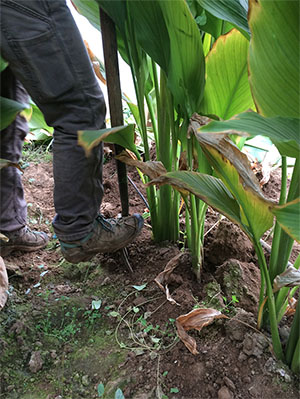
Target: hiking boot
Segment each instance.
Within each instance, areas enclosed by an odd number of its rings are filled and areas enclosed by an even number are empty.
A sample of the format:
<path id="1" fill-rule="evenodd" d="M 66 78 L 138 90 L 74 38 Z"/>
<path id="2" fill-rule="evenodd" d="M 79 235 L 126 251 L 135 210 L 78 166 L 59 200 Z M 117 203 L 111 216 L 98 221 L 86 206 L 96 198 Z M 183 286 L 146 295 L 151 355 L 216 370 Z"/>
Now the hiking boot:
<path id="1" fill-rule="evenodd" d="M 91 260 L 97 253 L 111 253 L 125 247 L 134 240 L 141 230 L 143 226 L 143 217 L 137 213 L 132 216 L 130 216 L 119 219 L 105 219 L 102 215 L 98 215 L 94 223 L 93 230 L 83 239 L 76 241 L 68 242 L 60 241 L 61 249 L 63 256 L 68 262 L 75 263 L 83 262 Z"/>
<path id="2" fill-rule="evenodd" d="M 32 231 L 27 225 L 19 230 L 12 232 L 6 233 L 2 233 L 9 239 L 8 243 L 3 240 L 0 240 L 0 256 L 8 256 L 11 252 L 16 251 L 32 252 L 45 247 L 48 243 L 49 239 L 46 233 L 42 232 Z"/>

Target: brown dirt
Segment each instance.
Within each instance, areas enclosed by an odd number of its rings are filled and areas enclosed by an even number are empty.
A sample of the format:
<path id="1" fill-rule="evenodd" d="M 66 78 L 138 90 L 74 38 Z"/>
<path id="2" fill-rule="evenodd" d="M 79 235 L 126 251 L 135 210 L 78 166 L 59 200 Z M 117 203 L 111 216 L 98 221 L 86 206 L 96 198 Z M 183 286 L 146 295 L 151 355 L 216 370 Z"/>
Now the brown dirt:
<path id="1" fill-rule="evenodd" d="M 155 244 L 151 237 L 151 229 L 148 221 L 139 238 L 128 247 L 129 260 L 134 273 L 129 272 L 121 253 L 100 255 L 83 267 L 64 264 L 54 238 L 46 250 L 28 254 L 17 253 L 5 260 L 9 272 L 11 288 L 10 298 L 4 312 L 5 320 L 0 348 L 2 354 L 15 340 L 20 348 L 15 363 L 1 363 L 0 398 L 60 399 L 97 398 L 97 386 L 101 381 L 105 385 L 107 398 L 114 398 L 113 391 L 121 385 L 126 399 L 168 398 L 193 399 L 299 398 L 298 379 L 281 363 L 276 362 L 270 349 L 270 341 L 268 331 L 259 332 L 255 330 L 260 275 L 252 245 L 243 233 L 226 219 L 222 219 L 213 229 L 208 230 L 221 218 L 210 209 L 207 220 L 205 243 L 205 256 L 201 284 L 195 281 L 188 252 L 181 257 L 169 286 L 170 292 L 177 305 L 171 304 L 153 280 L 165 268 L 166 264 L 180 252 L 179 247 L 172 243 Z M 114 336 L 109 345 L 99 350 L 94 348 L 87 359 L 80 358 L 69 369 L 63 364 L 73 357 L 74 345 L 65 341 L 63 345 L 57 345 L 43 352 L 43 335 L 32 335 L 33 325 L 48 305 L 53 304 L 64 296 L 80 302 L 86 310 L 92 300 L 102 300 L 101 326 Z M 24 181 L 26 196 L 29 206 L 29 220 L 32 228 L 43 229 L 52 237 L 51 221 L 54 215 L 52 197 L 53 180 L 51 163 L 31 164 L 24 172 Z M 184 314 L 201 305 L 222 309 L 228 320 L 219 320 L 199 332 L 193 331 L 188 333 L 196 339 L 199 354 L 193 356 L 176 336 L 174 321 L 178 316 Z M 105 195 L 101 210 L 105 216 L 115 216 L 121 212 L 114 162 L 110 161 L 105 165 L 104 179 Z M 144 212 L 146 206 L 129 183 L 130 212 Z M 117 354 L 122 357 L 122 362 L 106 365 L 115 348 L 119 348 Z M 145 192 L 135 170 L 129 168 L 129 174 L 144 194 Z M 56 385 L 49 379 L 56 369 L 60 376 Z M 13 311 L 20 305 L 24 310 L 16 316 Z M 80 342 L 83 338 L 78 330 L 73 336 Z M 132 286 L 147 286 L 139 291 Z M 38 385 L 40 394 L 33 391 Z M 48 272 L 41 277 L 41 270 Z M 16 380 L 16 371 L 21 380 Z"/>

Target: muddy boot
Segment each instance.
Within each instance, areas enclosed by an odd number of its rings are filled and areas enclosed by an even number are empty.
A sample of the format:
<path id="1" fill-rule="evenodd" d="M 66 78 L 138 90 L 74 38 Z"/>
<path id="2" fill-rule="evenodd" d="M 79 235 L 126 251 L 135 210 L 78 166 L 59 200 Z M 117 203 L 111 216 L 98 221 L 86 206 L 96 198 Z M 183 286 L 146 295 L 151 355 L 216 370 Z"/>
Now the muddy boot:
<path id="1" fill-rule="evenodd" d="M 49 240 L 47 234 L 43 232 L 31 231 L 29 227 L 27 225 L 21 229 L 16 231 L 7 233 L 3 232 L 3 234 L 9 239 L 8 243 L 3 240 L 0 240 L 0 256 L 8 256 L 11 252 L 16 251 L 32 252 L 45 247 Z"/>
<path id="2" fill-rule="evenodd" d="M 72 263 L 77 263 L 91 260 L 97 253 L 111 253 L 125 247 L 135 239 L 143 227 L 143 220 L 142 216 L 138 214 L 137 214 L 119 219 L 105 219 L 101 214 L 97 217 L 94 223 L 93 230 L 84 238 L 80 240 L 70 242 L 60 241 L 61 249 L 63 255 L 66 260 Z"/>

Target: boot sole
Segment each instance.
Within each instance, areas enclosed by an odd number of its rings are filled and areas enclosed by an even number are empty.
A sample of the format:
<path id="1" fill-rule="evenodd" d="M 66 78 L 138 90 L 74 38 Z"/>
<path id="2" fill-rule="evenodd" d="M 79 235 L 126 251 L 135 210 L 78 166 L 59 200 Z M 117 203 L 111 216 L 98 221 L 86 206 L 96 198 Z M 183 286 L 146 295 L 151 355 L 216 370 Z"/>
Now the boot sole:
<path id="1" fill-rule="evenodd" d="M 38 246 L 34 247 L 30 247 L 25 245 L 18 245 L 11 247 L 4 247 L 0 248 L 0 256 L 7 256 L 13 252 L 16 251 L 28 252 L 32 252 L 45 248 L 47 244 L 45 244 Z"/>

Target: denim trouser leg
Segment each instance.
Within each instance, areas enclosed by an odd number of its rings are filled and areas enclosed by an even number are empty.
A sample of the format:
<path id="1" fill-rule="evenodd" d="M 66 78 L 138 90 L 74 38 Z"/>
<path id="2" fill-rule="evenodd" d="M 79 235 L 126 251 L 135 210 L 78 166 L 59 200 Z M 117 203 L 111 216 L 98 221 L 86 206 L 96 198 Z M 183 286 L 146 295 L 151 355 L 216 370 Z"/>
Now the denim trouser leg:
<path id="1" fill-rule="evenodd" d="M 4 233 L 18 230 L 26 225 L 27 213 L 27 207 L 24 195 L 21 179 L 21 173 L 17 168 L 10 166 L 0 170 L 0 202 L 1 206 L 0 219 L 0 231 Z M 23 141 L 27 133 L 27 122 L 22 116 L 18 115 L 12 124 L 0 132 L 0 158 L 16 163 L 20 162 L 22 149 Z M 28 96 L 26 92 L 19 82 L 17 82 L 9 67 L 1 74 L 1 96 L 23 103 L 28 103 Z"/>
<path id="2" fill-rule="evenodd" d="M 82 238 L 91 231 L 93 222 L 98 212 L 103 194 L 102 181 L 102 146 L 95 149 L 91 157 L 86 158 L 83 149 L 77 145 L 77 131 L 99 129 L 104 127 L 106 110 L 103 95 L 95 76 L 80 34 L 64 0 L 0 0 L 1 55 L 9 62 L 10 68 L 15 76 L 23 85 L 34 101 L 42 111 L 48 124 L 54 127 L 53 160 L 54 172 L 54 201 L 57 214 L 53 222 L 54 230 L 60 239 L 70 241 Z"/>

